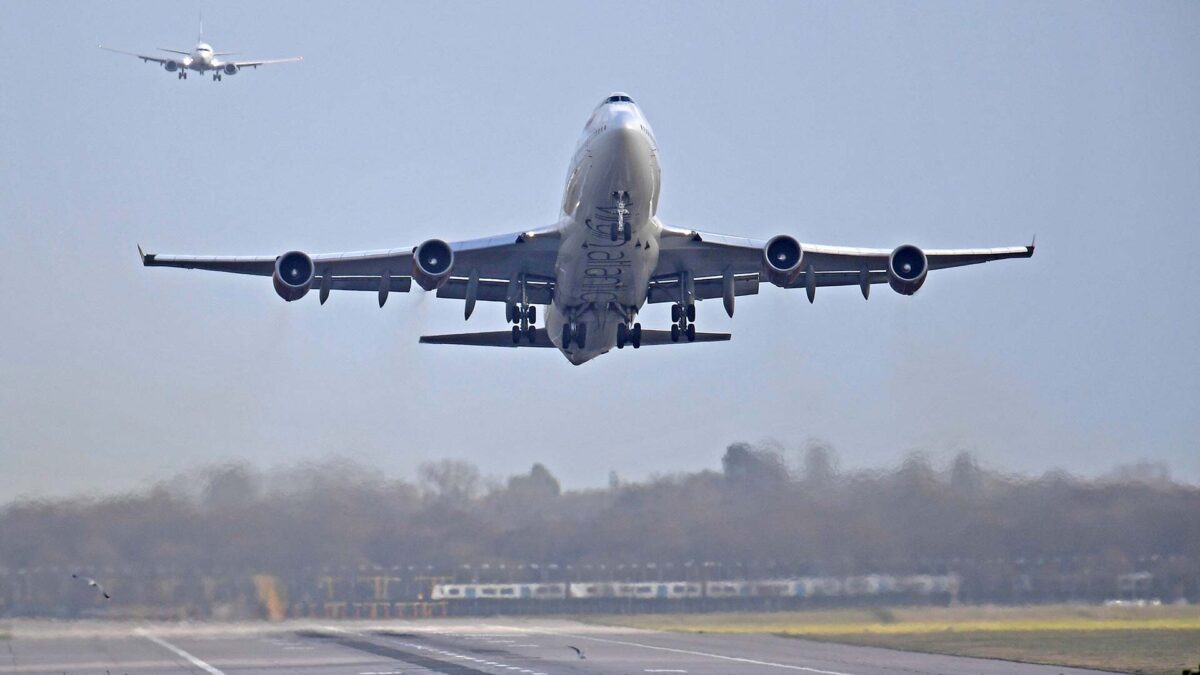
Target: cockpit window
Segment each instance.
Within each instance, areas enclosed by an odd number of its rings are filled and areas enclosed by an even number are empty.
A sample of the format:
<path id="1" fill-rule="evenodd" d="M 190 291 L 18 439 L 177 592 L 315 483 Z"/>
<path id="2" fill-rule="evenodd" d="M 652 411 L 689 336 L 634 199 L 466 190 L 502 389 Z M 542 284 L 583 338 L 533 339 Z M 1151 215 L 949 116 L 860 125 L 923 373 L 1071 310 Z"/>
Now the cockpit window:
<path id="1" fill-rule="evenodd" d="M 624 95 L 613 95 L 607 98 L 607 103 L 626 102 L 633 103 L 632 99 L 628 96 Z"/>

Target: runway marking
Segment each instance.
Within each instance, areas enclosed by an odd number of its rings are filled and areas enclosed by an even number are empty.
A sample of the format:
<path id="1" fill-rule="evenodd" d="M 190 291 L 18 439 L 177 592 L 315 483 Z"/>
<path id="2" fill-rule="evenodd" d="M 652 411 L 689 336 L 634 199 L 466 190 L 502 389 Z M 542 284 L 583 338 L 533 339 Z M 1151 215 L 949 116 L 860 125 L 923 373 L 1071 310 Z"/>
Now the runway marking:
<path id="1" fill-rule="evenodd" d="M 168 650 L 189 662 L 190 664 L 203 670 L 211 675 L 225 675 L 225 673 L 187 652 L 156 636 L 150 634 L 139 628 L 136 632 L 150 641 Z"/>
<path id="2" fill-rule="evenodd" d="M 587 640 L 624 646 L 636 647 L 665 652 L 690 655 L 760 666 L 815 673 L 822 675 L 852 675 L 852 674 L 839 671 L 826 670 L 810 667 L 778 663 L 690 650 L 652 645 L 627 641 L 571 634 L 546 630 L 542 633 L 577 639 Z"/>

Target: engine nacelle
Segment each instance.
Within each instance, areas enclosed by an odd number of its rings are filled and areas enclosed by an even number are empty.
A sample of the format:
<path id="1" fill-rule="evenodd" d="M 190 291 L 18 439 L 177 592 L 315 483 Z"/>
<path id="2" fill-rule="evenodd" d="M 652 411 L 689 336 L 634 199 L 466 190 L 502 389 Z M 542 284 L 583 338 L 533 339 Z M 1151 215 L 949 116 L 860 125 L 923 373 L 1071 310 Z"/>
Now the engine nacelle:
<path id="1" fill-rule="evenodd" d="M 277 258 L 272 280 L 277 294 L 286 301 L 295 301 L 306 295 L 309 290 L 315 274 L 315 267 L 311 258 L 303 252 L 297 251 L 290 251 Z"/>
<path id="2" fill-rule="evenodd" d="M 231 63 L 227 63 L 222 68 L 222 72 L 226 75 L 236 75 L 239 71 L 238 65 Z"/>
<path id="3" fill-rule="evenodd" d="M 163 65 L 166 71 L 171 72 L 176 72 L 179 68 L 179 64 L 175 61 L 166 61 Z"/>
<path id="4" fill-rule="evenodd" d="M 454 262 L 454 255 L 452 250 L 446 242 L 438 239 L 432 239 L 424 242 L 415 249 L 413 257 L 413 278 L 420 287 L 427 291 L 432 291 L 442 286 L 449 278 Z"/>
<path id="5" fill-rule="evenodd" d="M 799 242 L 791 236 L 785 235 L 778 235 L 769 240 L 763 249 L 765 270 L 769 281 L 778 286 L 786 288 L 796 280 L 802 271 L 801 266 L 803 255 L 803 251 Z"/>
<path id="6" fill-rule="evenodd" d="M 924 283 L 928 270 L 928 260 L 922 249 L 916 246 L 907 244 L 899 246 L 889 255 L 887 268 L 889 285 L 895 292 L 906 295 L 913 295 Z"/>

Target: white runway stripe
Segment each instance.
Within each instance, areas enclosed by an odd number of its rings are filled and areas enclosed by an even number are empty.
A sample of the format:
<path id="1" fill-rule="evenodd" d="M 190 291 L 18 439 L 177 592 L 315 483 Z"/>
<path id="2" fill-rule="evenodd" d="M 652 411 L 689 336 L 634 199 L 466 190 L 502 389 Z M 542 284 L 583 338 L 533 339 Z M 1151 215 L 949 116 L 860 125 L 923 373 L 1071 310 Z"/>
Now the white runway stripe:
<path id="1" fill-rule="evenodd" d="M 203 670 L 211 675 L 225 675 L 225 673 L 200 659 L 160 638 L 139 629 L 137 632 L 150 641 L 168 650 L 187 661 L 194 666 Z"/>

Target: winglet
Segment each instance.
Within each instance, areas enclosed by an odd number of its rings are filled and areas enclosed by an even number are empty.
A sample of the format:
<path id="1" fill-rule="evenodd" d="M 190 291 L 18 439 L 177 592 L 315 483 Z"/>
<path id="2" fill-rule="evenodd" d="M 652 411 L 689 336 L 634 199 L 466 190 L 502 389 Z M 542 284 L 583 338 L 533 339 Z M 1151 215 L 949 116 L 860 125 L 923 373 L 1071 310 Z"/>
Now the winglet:
<path id="1" fill-rule="evenodd" d="M 1031 242 L 1027 247 L 1028 255 L 1032 256 L 1035 250 L 1036 246 L 1036 234 L 1034 234 L 1032 238 Z"/>
<path id="2" fill-rule="evenodd" d="M 139 255 L 141 261 L 144 266 L 149 266 L 154 260 L 155 254 L 145 254 L 142 248 L 139 243 L 137 246 Z"/>

